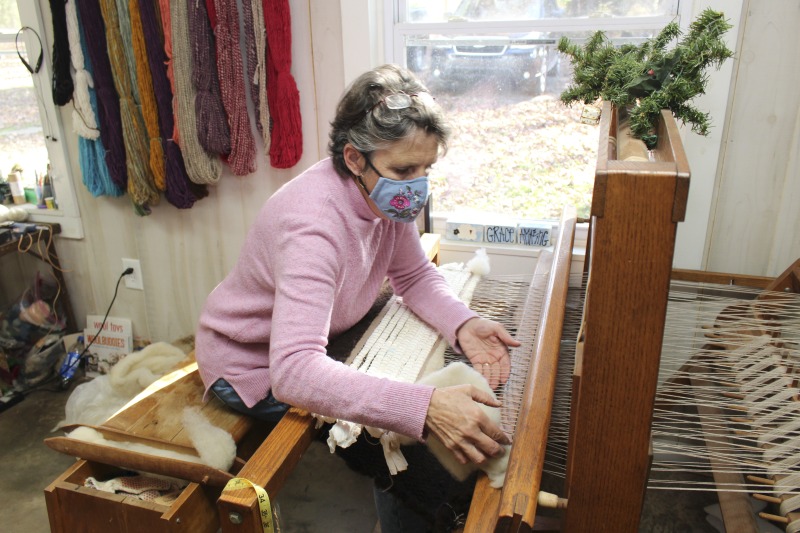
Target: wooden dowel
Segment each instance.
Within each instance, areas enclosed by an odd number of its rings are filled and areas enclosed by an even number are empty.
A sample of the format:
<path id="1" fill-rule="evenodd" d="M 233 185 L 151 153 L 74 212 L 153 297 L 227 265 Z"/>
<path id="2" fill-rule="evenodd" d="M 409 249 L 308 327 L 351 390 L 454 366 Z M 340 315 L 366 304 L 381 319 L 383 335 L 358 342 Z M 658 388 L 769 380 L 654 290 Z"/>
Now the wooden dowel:
<path id="1" fill-rule="evenodd" d="M 780 504 L 781 504 L 783 500 L 779 498 L 771 496 L 761 494 L 757 493 L 753 493 L 752 495 L 755 499 L 771 503 Z"/>
<path id="2" fill-rule="evenodd" d="M 787 524 L 791 521 L 788 518 L 763 512 L 760 512 L 759 515 L 762 518 L 766 520 L 772 521 L 778 523 Z"/>
<path id="3" fill-rule="evenodd" d="M 761 484 L 765 485 L 774 486 L 775 482 L 772 480 L 767 478 L 757 477 L 759 476 L 748 475 L 747 478 L 750 481 Z"/>

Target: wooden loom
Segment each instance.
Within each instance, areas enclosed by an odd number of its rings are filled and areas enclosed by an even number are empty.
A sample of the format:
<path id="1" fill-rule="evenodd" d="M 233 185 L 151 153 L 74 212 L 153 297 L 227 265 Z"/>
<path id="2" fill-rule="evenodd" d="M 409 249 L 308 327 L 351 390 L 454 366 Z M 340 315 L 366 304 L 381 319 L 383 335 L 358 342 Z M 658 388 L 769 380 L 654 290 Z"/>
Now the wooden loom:
<path id="1" fill-rule="evenodd" d="M 603 114 L 586 270 L 588 274 L 583 325 L 573 379 L 572 410 L 565 496 L 569 502 L 561 523 L 550 527 L 566 531 L 634 531 L 638 528 L 650 462 L 650 431 L 677 223 L 683 219 L 689 184 L 689 170 L 673 117 L 664 112 L 659 127 L 659 142 L 650 161 L 618 161 L 617 146 L 623 144 L 618 113 L 606 105 Z M 491 489 L 481 475 L 464 531 L 530 531 L 534 528 L 561 331 L 569 275 L 575 218 L 568 215 L 562 221 L 559 241 L 551 255 L 543 254 L 534 277 L 546 286 L 533 358 L 504 489 Z M 220 526 L 225 533 L 261 531 L 256 495 L 249 489 L 221 493 L 208 476 L 197 478 L 173 506 L 166 508 L 99 496 L 78 486 L 78 480 L 92 470 L 107 471 L 124 464 L 96 458 L 79 462 L 46 490 L 52 531 L 73 531 L 65 517 L 82 508 L 81 531 L 108 530 L 85 528 L 86 512 L 103 515 L 99 524 L 126 524 L 124 531 L 214 531 Z M 316 434 L 311 417 L 301 409 L 291 409 L 253 453 L 242 454 L 249 459 L 235 466 L 235 474 L 263 486 L 271 496 L 278 492 Z M 256 444 L 258 439 L 243 439 Z"/>
<path id="2" fill-rule="evenodd" d="M 633 531 L 638 522 L 647 474 L 650 422 L 676 227 L 683 217 L 688 189 L 689 171 L 673 118 L 665 112 L 659 127 L 659 142 L 653 162 L 616 161 L 617 112 L 604 108 L 593 203 L 589 261 L 590 282 L 586 305 L 582 364 L 576 369 L 574 398 L 578 400 L 572 418 L 574 438 L 570 444 L 569 503 L 564 522 L 565 531 L 597 530 L 599 524 L 607 524 L 610 532 Z M 568 216 L 563 219 L 559 242 L 552 257 L 538 263 L 550 272 L 544 277 L 549 295 L 543 307 L 534 361 L 510 461 L 506 487 L 501 491 L 490 489 L 481 477 L 466 527 L 466 531 L 530 530 L 533 526 L 549 416 L 552 385 L 568 277 L 575 219 Z M 203 478 L 186 490 L 189 494 L 169 509 L 149 509 L 152 519 L 140 529 L 130 525 L 128 531 L 203 531 L 195 528 L 181 529 L 187 522 L 185 504 L 202 510 L 210 532 L 219 524 L 225 533 L 261 530 L 256 495 L 248 488 L 221 494 Z M 270 495 L 277 493 L 316 434 L 309 414 L 293 407 L 235 475 L 263 486 Z M 57 528 L 75 508 L 86 510 L 101 508 L 118 523 L 144 524 L 138 511 L 143 505 L 130 502 L 100 505 L 93 493 L 76 485 L 87 469 L 103 464 L 101 457 L 79 463 L 46 490 L 53 531 L 70 531 L 70 527 Z M 606 409 L 607 405 L 625 405 L 624 413 Z M 593 460 L 598 450 L 607 460 L 600 464 Z M 636 354 L 636 365 L 627 364 L 631 354 Z M 217 495 L 217 513 L 211 509 Z M 620 317 L 612 322 L 601 317 Z"/>

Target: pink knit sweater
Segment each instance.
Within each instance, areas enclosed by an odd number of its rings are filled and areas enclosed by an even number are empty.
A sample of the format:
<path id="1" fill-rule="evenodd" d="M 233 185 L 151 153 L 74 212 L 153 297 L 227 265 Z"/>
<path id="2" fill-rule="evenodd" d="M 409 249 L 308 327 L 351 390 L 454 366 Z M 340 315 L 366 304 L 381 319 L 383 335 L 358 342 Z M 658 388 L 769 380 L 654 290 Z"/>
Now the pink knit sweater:
<path id="1" fill-rule="evenodd" d="M 375 216 L 352 180 L 341 179 L 327 158 L 283 186 L 266 202 L 248 234 L 234 270 L 210 293 L 202 313 L 196 338 L 196 356 L 201 376 L 207 389 L 221 376 L 227 380 L 249 407 L 267 396 L 270 389 L 278 400 L 323 415 L 383 428 L 422 440 L 425 419 L 433 388 L 427 386 L 397 382 L 365 375 L 326 356 L 327 339 L 352 327 L 370 309 L 387 275 L 394 290 L 415 313 L 439 331 L 455 346 L 457 328 L 476 314 L 456 298 L 423 253 L 415 224 L 394 223 Z"/>

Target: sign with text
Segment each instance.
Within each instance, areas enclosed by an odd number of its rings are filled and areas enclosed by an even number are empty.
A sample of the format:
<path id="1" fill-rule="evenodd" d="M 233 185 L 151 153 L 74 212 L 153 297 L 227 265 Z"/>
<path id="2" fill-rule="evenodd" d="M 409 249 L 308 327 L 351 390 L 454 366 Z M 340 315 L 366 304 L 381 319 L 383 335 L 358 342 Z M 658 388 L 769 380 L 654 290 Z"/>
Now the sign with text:
<path id="1" fill-rule="evenodd" d="M 108 373 L 113 366 L 133 350 L 132 323 L 128 318 L 108 317 L 103 325 L 103 316 L 97 315 L 88 315 L 84 335 L 84 341 L 86 346 L 92 345 L 88 348 L 86 368 L 87 376 L 95 376 Z"/>

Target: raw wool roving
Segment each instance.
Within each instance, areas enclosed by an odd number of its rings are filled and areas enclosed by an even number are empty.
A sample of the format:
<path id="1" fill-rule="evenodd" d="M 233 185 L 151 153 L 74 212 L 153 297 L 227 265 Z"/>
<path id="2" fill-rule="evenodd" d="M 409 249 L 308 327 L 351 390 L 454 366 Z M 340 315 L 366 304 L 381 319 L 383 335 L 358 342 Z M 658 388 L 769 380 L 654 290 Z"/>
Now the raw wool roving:
<path id="1" fill-rule="evenodd" d="M 0 222 L 9 221 L 20 222 L 24 221 L 28 218 L 28 214 L 27 210 L 20 206 L 16 206 L 8 207 L 0 203 Z"/>
<path id="2" fill-rule="evenodd" d="M 185 357 L 184 352 L 167 342 L 158 342 L 149 345 L 142 349 L 127 355 L 112 367 L 109 374 L 112 387 L 121 393 L 133 395 L 139 392 L 151 384 L 170 370 Z"/>
<path id="3" fill-rule="evenodd" d="M 510 445 L 504 446 L 504 451 L 502 455 L 490 458 L 482 466 L 470 462 L 463 465 L 457 461 L 452 452 L 434 435 L 430 435 L 427 440 L 427 445 L 430 451 L 451 474 L 459 481 L 464 481 L 473 472 L 479 469 L 484 471 L 487 475 L 493 488 L 499 488 L 503 486 L 510 453 Z M 456 362 L 446 366 L 421 378 L 417 383 L 432 385 L 436 387 L 445 387 L 466 384 L 472 385 L 478 389 L 489 394 L 494 398 L 496 397 L 484 376 L 470 366 L 462 362 Z M 501 418 L 501 409 L 478 403 L 480 407 L 494 423 L 500 426 Z M 401 435 L 400 440 L 401 445 L 414 445 L 417 441 Z"/>
<path id="4" fill-rule="evenodd" d="M 137 452 L 155 456 L 202 464 L 224 471 L 228 471 L 234 463 L 236 448 L 232 436 L 224 430 L 213 425 L 197 410 L 185 408 L 183 414 L 183 422 L 194 448 L 198 452 L 198 456 L 160 448 L 136 442 L 128 442 L 106 439 L 100 432 L 93 428 L 81 426 L 68 433 L 68 437 L 83 441 Z"/>

